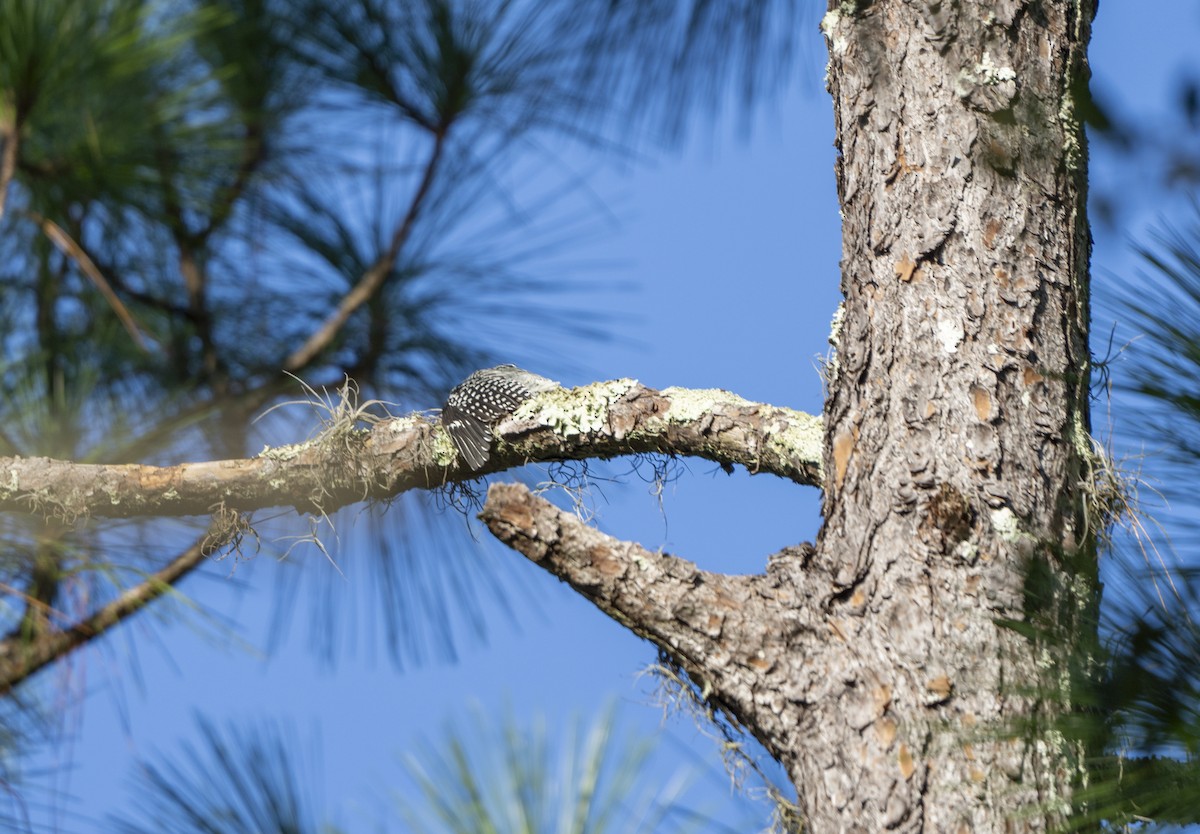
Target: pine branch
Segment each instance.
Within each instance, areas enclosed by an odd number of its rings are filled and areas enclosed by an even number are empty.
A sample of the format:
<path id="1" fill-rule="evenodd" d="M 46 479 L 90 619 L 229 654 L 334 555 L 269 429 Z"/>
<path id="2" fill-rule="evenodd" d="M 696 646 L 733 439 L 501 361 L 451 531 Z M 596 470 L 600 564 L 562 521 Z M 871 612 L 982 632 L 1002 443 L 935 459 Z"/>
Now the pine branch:
<path id="1" fill-rule="evenodd" d="M 295 351 L 284 361 L 284 369 L 293 373 L 303 370 L 331 343 L 352 314 L 378 292 L 393 269 L 401 250 L 408 239 L 432 186 L 445 146 L 445 132 L 437 132 L 434 137 L 434 143 L 420 182 L 403 219 L 395 230 L 387 250 L 364 274 L 360 280 L 343 298 L 318 329 Z"/>
<path id="2" fill-rule="evenodd" d="M 654 453 L 702 457 L 726 466 L 742 465 L 752 472 L 768 472 L 808 486 L 821 484 L 821 420 L 801 412 L 746 401 L 727 392 L 647 388 L 630 379 L 538 395 L 496 426 L 497 446 L 484 469 L 472 472 L 458 456 L 441 426 L 424 416 L 382 419 L 357 411 L 343 413 L 325 432 L 302 444 L 266 449 L 255 458 L 186 463 L 170 466 L 84 464 L 46 458 L 0 458 L 0 511 L 31 513 L 69 521 L 88 516 L 117 518 L 205 515 L 224 503 L 243 511 L 290 505 L 303 512 L 327 512 L 363 500 L 386 500 L 408 490 L 434 488 L 537 461 L 577 460 Z"/>
<path id="3" fill-rule="evenodd" d="M 0 695 L 4 695 L 43 668 L 105 633 L 172 589 L 174 584 L 204 561 L 205 556 L 232 539 L 232 530 L 225 541 L 219 541 L 208 533 L 143 582 L 126 590 L 113 600 L 88 616 L 65 628 L 42 631 L 31 639 L 19 633 L 11 634 L 0 641 Z"/>

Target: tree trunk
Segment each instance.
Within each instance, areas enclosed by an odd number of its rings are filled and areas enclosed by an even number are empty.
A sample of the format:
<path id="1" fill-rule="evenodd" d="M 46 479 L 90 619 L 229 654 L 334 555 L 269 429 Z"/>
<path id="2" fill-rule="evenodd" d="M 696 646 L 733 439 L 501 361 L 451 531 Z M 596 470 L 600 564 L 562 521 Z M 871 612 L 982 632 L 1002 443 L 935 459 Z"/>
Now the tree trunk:
<path id="1" fill-rule="evenodd" d="M 1064 706 L 1065 681 L 1043 678 L 1054 652 L 1066 651 L 1062 635 L 1082 626 L 1071 612 L 1090 599 L 1095 558 L 1084 520 L 1089 446 L 1086 179 L 1084 136 L 1074 96 L 1087 85 L 1086 48 L 1092 13 L 1089 1 L 962 3 L 887 0 L 854 4 L 832 2 L 823 26 L 830 52 L 828 83 L 834 102 L 839 155 L 837 178 L 843 216 L 842 308 L 827 403 L 824 520 L 816 558 L 839 590 L 829 604 L 830 640 L 809 662 L 824 675 L 804 693 L 803 723 L 784 757 L 812 831 L 1042 831 L 1069 812 L 1072 750 L 1055 734 L 1030 732 L 1031 723 Z"/>

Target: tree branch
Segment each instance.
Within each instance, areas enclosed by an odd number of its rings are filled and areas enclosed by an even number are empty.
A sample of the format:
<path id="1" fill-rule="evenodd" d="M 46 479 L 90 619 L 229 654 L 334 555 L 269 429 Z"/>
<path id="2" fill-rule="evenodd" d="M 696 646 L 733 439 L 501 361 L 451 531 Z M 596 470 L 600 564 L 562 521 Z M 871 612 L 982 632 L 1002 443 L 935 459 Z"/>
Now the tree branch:
<path id="1" fill-rule="evenodd" d="M 733 630 L 741 631 L 750 591 L 748 577 L 720 575 L 699 570 L 694 563 L 671 555 L 650 551 L 636 543 L 610 537 L 532 493 L 523 484 L 493 484 L 480 517 L 498 539 L 572 587 L 609 616 L 678 660 L 693 677 L 719 668 L 712 658 L 729 654 L 731 648 L 724 634 L 727 617 L 739 620 Z"/>
<path id="2" fill-rule="evenodd" d="M 434 135 L 434 143 L 421 180 L 404 217 L 394 232 L 388 250 L 376 260 L 359 281 L 346 295 L 318 329 L 295 351 L 284 361 L 284 369 L 293 373 L 302 370 L 329 345 L 353 312 L 370 299 L 382 286 L 393 268 L 403 246 L 409 237 L 430 190 L 445 148 L 445 132 L 439 132 Z"/>
<path id="3" fill-rule="evenodd" d="M 219 196 L 215 199 L 207 223 L 194 235 L 198 244 L 206 244 L 211 236 L 222 227 L 232 214 L 234 206 L 248 188 L 252 178 L 262 165 L 267 155 L 267 147 L 262 126 L 248 119 L 244 124 L 245 134 L 242 141 L 240 160 L 232 181 L 226 186 L 218 191 Z"/>
<path id="4" fill-rule="evenodd" d="M 46 666 L 101 635 L 170 590 L 174 583 L 203 562 L 205 556 L 229 542 L 237 531 L 231 528 L 219 538 L 208 532 L 164 567 L 139 584 L 126 590 L 110 602 L 85 618 L 66 628 L 42 632 L 31 639 L 15 633 L 0 641 L 0 696 L 4 695 Z"/>
<path id="5" fill-rule="evenodd" d="M 20 138 L 20 124 L 15 115 L 0 127 L 0 169 L 0 220 L 4 215 L 10 184 L 15 174 Z"/>
<path id="6" fill-rule="evenodd" d="M 809 691 L 799 683 L 813 679 L 813 668 L 805 668 L 813 647 L 828 643 L 830 627 L 821 608 L 835 589 L 827 573 L 811 562 L 812 545 L 795 546 L 771 557 L 763 574 L 735 576 L 705 572 L 688 561 L 603 534 L 517 484 L 493 484 L 480 517 L 498 539 L 572 587 L 617 622 L 659 647 L 698 687 L 698 697 L 750 731 L 777 756 L 796 729 L 798 716 L 779 693 L 802 699 Z M 767 699 L 773 719 L 752 721 Z"/>
<path id="7" fill-rule="evenodd" d="M 792 410 L 749 402 L 723 391 L 668 389 L 660 392 L 626 379 L 538 395 L 496 426 L 497 445 L 485 468 L 473 473 L 461 461 L 440 425 L 423 416 L 379 420 L 369 430 L 356 428 L 352 420 L 336 425 L 304 444 L 266 449 L 255 458 L 188 463 L 171 466 L 81 464 L 44 458 L 0 458 L 0 511 L 34 513 L 70 521 L 82 516 L 116 517 L 204 515 L 220 504 L 245 512 L 273 506 L 293 506 L 302 511 L 326 512 L 363 500 L 385 500 L 413 488 L 429 489 L 536 461 L 600 458 L 651 452 L 702 457 L 727 466 L 742 465 L 752 472 L 769 472 L 805 485 L 820 486 L 821 419 Z"/>

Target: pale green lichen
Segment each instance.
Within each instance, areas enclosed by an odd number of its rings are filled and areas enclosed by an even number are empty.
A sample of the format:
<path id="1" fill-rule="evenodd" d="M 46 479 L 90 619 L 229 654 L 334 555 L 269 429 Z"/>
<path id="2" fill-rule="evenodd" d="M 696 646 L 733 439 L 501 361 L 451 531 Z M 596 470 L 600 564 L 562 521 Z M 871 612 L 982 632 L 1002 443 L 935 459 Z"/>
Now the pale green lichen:
<path id="1" fill-rule="evenodd" d="M 428 418 L 423 416 L 418 417 L 411 416 L 407 417 L 398 417 L 382 420 L 375 424 L 372 430 L 392 433 L 397 434 L 414 429 L 429 422 Z"/>
<path id="2" fill-rule="evenodd" d="M 845 316 L 845 303 L 840 301 L 831 320 L 830 333 L 828 337 L 828 342 L 832 348 L 837 349 Z"/>
<path id="3" fill-rule="evenodd" d="M 958 348 L 964 337 L 964 329 L 962 323 L 958 320 L 950 317 L 939 319 L 935 327 L 936 336 L 946 354 L 953 354 L 957 352 Z"/>
<path id="4" fill-rule="evenodd" d="M 1067 170 L 1074 173 L 1078 171 L 1084 155 L 1081 143 L 1081 129 L 1075 103 L 1069 90 L 1064 90 L 1061 97 L 1059 110 L 1058 114 L 1064 137 L 1064 157 Z"/>
<path id="5" fill-rule="evenodd" d="M 985 51 L 981 61 L 974 66 L 973 73 L 978 83 L 994 86 L 1015 81 L 1016 73 L 1011 67 L 997 65 L 990 54 Z"/>
<path id="6" fill-rule="evenodd" d="M 444 467 L 450 467 L 458 457 L 458 452 L 447 431 L 443 429 L 433 433 L 434 441 L 431 451 L 434 464 Z"/>
<path id="7" fill-rule="evenodd" d="M 693 389 L 672 387 L 663 390 L 663 395 L 671 399 L 671 408 L 665 417 L 670 423 L 690 423 L 712 413 L 719 402 L 737 407 L 753 407 L 755 404 L 723 389 Z"/>
<path id="8" fill-rule="evenodd" d="M 824 432 L 823 421 L 821 417 L 798 412 L 790 412 L 788 416 L 787 427 L 784 431 L 772 432 L 768 442 L 779 449 L 780 456 L 787 459 L 804 461 L 817 468 L 819 475 L 822 471 Z"/>
<path id="9" fill-rule="evenodd" d="M 689 423 L 701 419 L 717 410 L 720 405 L 758 409 L 766 421 L 777 416 L 765 437 L 765 443 L 775 457 L 783 460 L 800 461 L 820 469 L 822 457 L 824 432 L 822 418 L 795 410 L 757 404 L 722 389 L 699 389 L 667 388 L 662 393 L 671 399 L 671 408 L 664 418 L 670 423 Z"/>
<path id="10" fill-rule="evenodd" d="M 829 42 L 829 51 L 831 56 L 843 54 L 848 46 L 849 42 L 848 38 L 841 34 L 841 21 L 844 13 L 838 9 L 830 9 L 823 17 L 820 23 L 820 29 Z M 842 3 L 843 8 L 851 4 Z M 849 12 L 853 12 L 852 7 Z"/>
<path id="11" fill-rule="evenodd" d="M 1035 742 L 1036 755 L 1039 760 L 1044 762 L 1062 759 L 1073 746 L 1064 733 L 1057 729 L 1045 728 L 1041 738 Z M 1069 817 L 1073 810 L 1071 800 L 1057 791 L 1055 780 L 1049 779 L 1043 785 L 1039 800 L 1050 811 L 1065 819 Z M 1060 669 L 1064 669 L 1068 666 L 1062 663 L 1060 658 L 1055 658 L 1055 666 Z"/>
<path id="12" fill-rule="evenodd" d="M 316 441 L 316 439 L 297 444 L 293 444 L 275 447 L 265 446 L 263 450 L 257 455 L 258 458 L 276 461 L 289 461 L 294 459 L 298 456 L 312 447 Z"/>
<path id="13" fill-rule="evenodd" d="M 18 493 L 20 489 L 19 477 L 18 470 L 14 468 L 10 468 L 8 482 L 0 487 L 0 497 L 7 499 L 13 495 Z"/>
<path id="14" fill-rule="evenodd" d="M 819 368 L 822 379 L 827 389 L 832 387 L 837 379 L 840 367 L 839 360 L 839 349 L 841 334 L 845 316 L 845 302 L 840 302 L 835 310 L 830 326 L 830 332 L 828 338 L 830 349 L 827 355 L 823 359 L 819 359 L 820 364 Z"/>
<path id="15" fill-rule="evenodd" d="M 1083 144 L 1083 129 L 1074 94 L 1074 74 L 1080 72 L 1083 65 L 1081 58 L 1078 67 L 1071 60 L 1060 93 L 1060 102 L 1058 116 L 1064 139 L 1064 157 L 1067 171 L 1077 174 L 1087 159 Z M 1086 47 L 1086 34 L 1085 27 L 1091 19 L 1092 11 L 1084 8 L 1082 3 L 1076 2 L 1073 16 L 1075 27 L 1072 36 L 1073 43 L 1072 51 L 1080 56 Z"/>
<path id="16" fill-rule="evenodd" d="M 955 78 L 954 87 L 956 95 L 970 102 L 973 107 L 988 113 L 998 113 L 1011 107 L 1017 95 L 1017 73 L 1010 67 L 997 64 L 989 53 L 985 51 L 981 60 L 968 67 L 962 67 Z"/>
<path id="17" fill-rule="evenodd" d="M 992 511 L 990 515 L 993 528 L 1000 540 L 1017 548 L 1018 552 L 1029 550 L 1037 545 L 1038 539 L 1032 534 L 1024 529 L 1015 513 L 1006 506 Z"/>
<path id="18" fill-rule="evenodd" d="M 1069 437 L 1077 453 L 1084 459 L 1093 459 L 1097 454 L 1097 450 L 1101 448 L 1087 430 L 1084 424 L 1084 417 L 1082 411 L 1076 410 L 1073 416 Z"/>
<path id="19" fill-rule="evenodd" d="M 1001 539 L 1010 542 L 1017 540 L 1021 533 L 1019 521 L 1011 509 L 1005 507 L 992 511 L 991 518 L 993 528 Z"/>
<path id="20" fill-rule="evenodd" d="M 536 417 L 538 422 L 549 427 L 564 438 L 599 431 L 605 427 L 611 405 L 625 395 L 637 382 L 631 379 L 619 379 L 594 384 L 571 390 L 558 390 L 539 395 L 523 404 L 513 415 L 515 419 Z"/>
<path id="21" fill-rule="evenodd" d="M 828 43 L 829 58 L 827 62 L 823 82 L 827 89 L 831 82 L 832 66 L 835 56 L 842 56 L 849 47 L 849 39 L 843 33 L 843 28 L 840 24 L 842 15 L 837 9 L 831 9 L 824 16 L 820 24 L 820 28 Z"/>

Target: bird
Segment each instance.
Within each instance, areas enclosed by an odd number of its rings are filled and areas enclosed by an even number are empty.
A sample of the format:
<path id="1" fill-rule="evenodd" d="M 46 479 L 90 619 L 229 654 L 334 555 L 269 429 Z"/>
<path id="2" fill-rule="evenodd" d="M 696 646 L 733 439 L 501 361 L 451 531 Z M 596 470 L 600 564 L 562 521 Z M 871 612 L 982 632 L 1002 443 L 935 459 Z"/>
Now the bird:
<path id="1" fill-rule="evenodd" d="M 562 387 L 558 382 L 522 369 L 513 364 L 504 364 L 475 371 L 451 390 L 442 409 L 441 422 L 448 432 L 459 454 L 466 462 L 471 471 L 477 471 L 485 465 L 489 457 L 492 438 L 492 425 L 498 420 L 511 414 L 523 403 L 538 394 Z"/>

